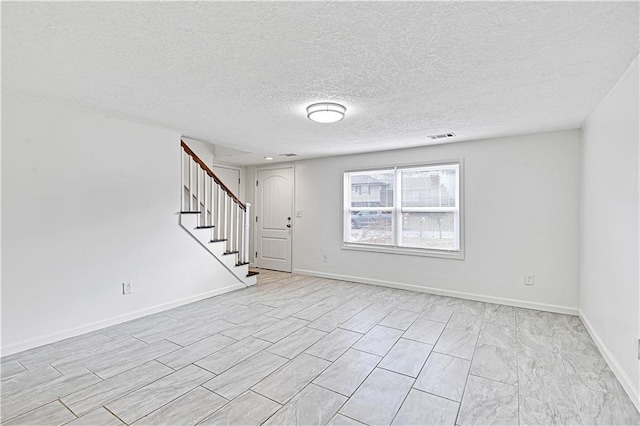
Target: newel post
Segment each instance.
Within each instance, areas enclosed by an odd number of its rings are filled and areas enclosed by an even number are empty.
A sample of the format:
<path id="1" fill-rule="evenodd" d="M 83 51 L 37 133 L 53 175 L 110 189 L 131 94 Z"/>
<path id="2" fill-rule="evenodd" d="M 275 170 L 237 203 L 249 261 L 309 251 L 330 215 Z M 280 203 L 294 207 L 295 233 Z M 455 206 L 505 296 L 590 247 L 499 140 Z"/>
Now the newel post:
<path id="1" fill-rule="evenodd" d="M 250 227 L 251 219 L 250 221 L 251 216 L 250 212 L 251 204 L 246 202 L 246 209 L 244 217 L 244 221 L 243 246 L 243 257 L 245 262 L 250 262 L 249 253 L 249 235 Z"/>

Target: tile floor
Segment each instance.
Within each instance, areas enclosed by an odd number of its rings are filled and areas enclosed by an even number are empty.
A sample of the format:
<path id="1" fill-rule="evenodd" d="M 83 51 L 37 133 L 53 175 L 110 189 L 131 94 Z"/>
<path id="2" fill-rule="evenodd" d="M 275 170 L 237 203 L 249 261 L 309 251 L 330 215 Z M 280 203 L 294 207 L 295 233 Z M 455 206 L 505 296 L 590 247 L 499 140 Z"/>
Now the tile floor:
<path id="1" fill-rule="evenodd" d="M 640 416 L 599 353 L 577 317 L 311 277 L 262 271 L 258 285 L 3 358 L 1 365 L 1 422 L 5 425 L 123 425 L 204 425 L 223 424 L 246 425 L 333 425 L 386 424 L 403 425 L 458 424 L 546 425 L 559 424 L 640 425 Z"/>

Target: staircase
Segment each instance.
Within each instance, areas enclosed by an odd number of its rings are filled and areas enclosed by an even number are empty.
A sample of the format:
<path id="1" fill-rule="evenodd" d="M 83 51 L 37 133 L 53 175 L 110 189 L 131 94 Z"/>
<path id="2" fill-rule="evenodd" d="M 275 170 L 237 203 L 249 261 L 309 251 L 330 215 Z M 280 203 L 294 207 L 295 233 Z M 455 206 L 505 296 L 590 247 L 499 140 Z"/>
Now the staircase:
<path id="1" fill-rule="evenodd" d="M 257 272 L 248 271 L 249 259 L 249 246 L 250 204 L 241 202 L 210 169 L 182 140 L 181 167 L 182 184 L 180 220 L 180 225 L 195 239 L 213 255 L 222 265 L 247 286 L 256 284 L 256 278 Z"/>

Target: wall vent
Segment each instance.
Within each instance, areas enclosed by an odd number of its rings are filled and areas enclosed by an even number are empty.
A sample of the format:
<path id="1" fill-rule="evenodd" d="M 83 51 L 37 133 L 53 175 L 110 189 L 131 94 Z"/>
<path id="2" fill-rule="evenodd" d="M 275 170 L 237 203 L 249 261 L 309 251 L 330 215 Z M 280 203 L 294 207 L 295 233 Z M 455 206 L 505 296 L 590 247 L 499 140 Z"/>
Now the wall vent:
<path id="1" fill-rule="evenodd" d="M 444 133 L 435 135 L 429 135 L 428 137 L 433 140 L 437 140 L 447 138 L 455 137 L 455 133 L 451 132 L 446 132 L 448 133 Z"/>

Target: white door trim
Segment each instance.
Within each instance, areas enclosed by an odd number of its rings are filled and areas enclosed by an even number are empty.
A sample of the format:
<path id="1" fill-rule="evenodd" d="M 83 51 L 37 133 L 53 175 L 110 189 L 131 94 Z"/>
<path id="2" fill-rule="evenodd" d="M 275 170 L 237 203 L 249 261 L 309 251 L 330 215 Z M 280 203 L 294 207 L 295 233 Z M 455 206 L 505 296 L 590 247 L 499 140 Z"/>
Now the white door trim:
<path id="1" fill-rule="evenodd" d="M 291 269 L 294 270 L 294 252 L 293 248 L 296 229 L 296 218 L 295 214 L 296 208 L 296 199 L 295 195 L 296 191 L 295 166 L 295 163 L 284 163 L 280 164 L 275 164 L 268 166 L 255 167 L 252 184 L 258 180 L 258 171 L 283 169 L 287 168 L 292 169 L 293 180 L 292 189 L 292 218 L 291 241 Z M 253 205 L 251 217 L 251 228 L 253 231 L 253 250 L 250 254 L 250 258 L 253 259 L 250 266 L 259 267 L 255 254 L 258 244 L 258 236 L 255 218 L 257 215 L 257 202 L 258 196 L 256 186 L 254 186 L 253 197 Z"/>
<path id="2" fill-rule="evenodd" d="M 244 197 L 246 185 L 246 182 L 244 182 L 246 179 L 246 173 L 243 167 L 222 162 L 218 162 L 214 160 L 212 163 L 212 168 L 224 168 L 238 171 L 240 182 L 238 186 L 238 194 L 234 194 L 241 200 L 244 202 L 245 197 Z"/>
<path id="3" fill-rule="evenodd" d="M 237 170 L 241 173 L 242 172 L 242 168 L 238 166 L 232 165 L 226 163 L 216 162 L 214 161 L 212 164 L 213 167 L 224 168 Z"/>

